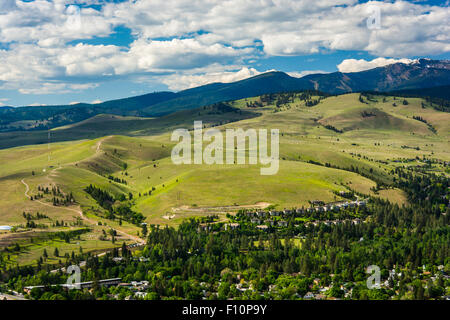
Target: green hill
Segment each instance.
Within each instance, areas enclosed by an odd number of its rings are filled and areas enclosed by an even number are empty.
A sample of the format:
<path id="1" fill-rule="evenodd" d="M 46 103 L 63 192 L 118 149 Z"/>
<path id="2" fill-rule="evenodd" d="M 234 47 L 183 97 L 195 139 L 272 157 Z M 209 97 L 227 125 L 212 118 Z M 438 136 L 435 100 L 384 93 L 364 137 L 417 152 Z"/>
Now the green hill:
<path id="1" fill-rule="evenodd" d="M 128 241 L 141 230 L 140 225 L 124 216 L 120 219 L 110 212 L 123 212 L 133 217 L 141 215 L 146 224 L 177 225 L 185 218 L 216 214 L 222 219 L 242 208 L 264 208 L 271 205 L 279 209 L 304 206 L 308 207 L 313 200 L 328 202 L 344 200 L 343 194 L 355 192 L 361 196 L 379 197 L 401 204 L 407 201 L 406 194 L 396 187 L 392 171 L 399 167 L 409 167 L 441 174 L 450 174 L 444 163 L 449 162 L 450 114 L 436 110 L 431 102 L 418 98 L 407 98 L 407 104 L 403 104 L 403 98 L 371 94 L 364 95 L 354 94 L 327 97 L 300 92 L 296 93 L 257 96 L 174 113 L 158 118 L 123 117 L 115 115 L 101 114 L 79 123 L 51 130 L 52 144 L 32 144 L 42 138 L 43 143 L 47 141 L 47 132 L 2 133 L 0 156 L 0 225 L 12 225 L 25 232 L 23 212 L 42 213 L 49 217 L 41 223 L 47 226 L 23 235 L 24 241 L 38 232 L 61 230 L 54 222 L 63 220 L 67 225 L 62 229 L 66 231 L 80 227 L 80 209 L 84 216 L 83 225 L 91 229 L 81 237 L 82 246 L 88 250 L 112 246 L 110 242 L 99 240 L 110 227 L 120 231 L 119 241 Z M 171 132 L 177 128 L 192 128 L 194 120 L 202 120 L 206 128 L 213 127 L 222 131 L 233 128 L 280 129 L 280 159 L 278 174 L 271 176 L 260 176 L 260 165 L 197 165 L 191 164 L 175 165 L 170 157 L 174 142 L 170 141 Z M 37 197 L 45 187 L 58 187 L 63 194 L 72 194 L 76 203 L 66 206 L 53 204 L 52 196 L 47 194 L 30 201 L 29 196 Z M 12 257 L 11 262 L 32 263 L 42 248 L 36 242 L 28 252 Z M 106 205 L 86 191 L 90 184 L 111 198 Z M 16 233 L 0 234 L 0 243 L 10 243 Z M 65 252 L 71 247 L 59 242 L 51 242 Z M 29 144 L 8 149 L 8 145 Z"/>

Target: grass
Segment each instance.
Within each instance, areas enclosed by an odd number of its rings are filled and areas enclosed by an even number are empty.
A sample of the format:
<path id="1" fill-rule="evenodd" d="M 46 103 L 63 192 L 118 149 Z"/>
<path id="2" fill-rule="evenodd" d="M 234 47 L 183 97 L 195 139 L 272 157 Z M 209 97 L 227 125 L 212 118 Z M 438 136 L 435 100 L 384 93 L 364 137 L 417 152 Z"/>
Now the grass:
<path id="1" fill-rule="evenodd" d="M 449 161 L 450 114 L 433 110 L 428 104 L 422 109 L 423 100 L 408 98 L 409 105 L 401 105 L 401 100 L 390 97 L 374 97 L 378 102 L 360 103 L 358 93 L 325 98 L 317 106 L 307 107 L 299 100 L 279 108 L 272 106 L 254 109 L 246 109 L 246 103 L 259 98 L 249 98 L 236 101 L 231 104 L 238 111 L 222 112 L 212 107 L 180 112 L 156 119 L 100 115 L 80 123 L 52 130 L 52 141 L 63 141 L 45 145 L 39 144 L 9 148 L 0 151 L 0 225 L 18 225 L 26 223 L 21 212 L 40 212 L 49 216 L 49 228 L 40 232 L 52 231 L 51 224 L 58 219 L 70 223 L 75 222 L 79 216 L 76 212 L 59 207 L 46 206 L 26 198 L 24 181 L 30 186 L 30 194 L 36 194 L 39 185 L 58 185 L 63 192 L 72 192 L 80 208 L 91 221 L 91 232 L 82 236 L 80 246 L 91 251 L 110 244 L 98 241 L 98 236 L 102 229 L 116 228 L 134 236 L 140 231 L 139 227 L 125 222 L 121 225 L 114 221 L 103 219 L 98 215 L 103 210 L 83 189 L 91 183 L 115 195 L 132 193 L 135 198 L 132 202 L 133 209 L 144 214 L 147 223 L 177 225 L 185 218 L 218 212 L 223 221 L 226 212 L 231 212 L 242 205 L 274 204 L 280 209 L 308 205 L 309 200 L 337 201 L 334 191 L 351 189 L 402 204 L 406 202 L 406 195 L 398 189 L 381 190 L 375 195 L 371 189 L 377 184 L 374 180 L 391 183 L 390 171 L 398 165 L 418 165 L 418 161 L 404 164 L 393 160 L 428 157 Z M 171 131 L 176 128 L 192 128 L 194 120 L 202 120 L 206 127 L 214 126 L 221 130 L 231 128 L 280 129 L 280 170 L 275 176 L 260 176 L 259 165 L 173 165 L 170 155 L 174 142 L 170 141 Z M 62 252 L 77 249 L 72 243 L 67 247 L 59 241 L 45 241 L 28 245 L 27 253 L 16 258 L 19 263 L 33 263 L 44 248 L 61 247 Z M 0 148 L 20 144 L 32 144 L 48 133 L 38 133 L 32 137 L 27 132 L 0 134 Z M 2 233 L 0 239 L 19 239 L 24 242 L 31 233 L 22 239 L 15 234 Z M 430 131 L 427 125 L 412 118 L 419 115 L 435 128 L 437 133 Z M 114 182 L 108 179 L 109 175 L 126 180 L 126 184 Z M 347 170 L 353 166 L 369 178 Z M 343 131 L 338 133 L 324 126 L 330 125 Z M 435 166 L 435 172 L 443 172 L 446 168 Z M 364 111 L 373 115 L 363 117 Z M 325 167 L 326 163 L 338 168 Z M 396 100 L 397 108 L 392 105 Z M 153 189 L 150 195 L 144 195 Z"/>
<path id="2" fill-rule="evenodd" d="M 4 253 L 4 257 L 8 264 L 13 265 L 17 264 L 22 265 L 36 265 L 40 257 L 43 257 L 44 251 L 46 249 L 48 256 L 45 263 L 56 264 L 60 261 L 64 262 L 65 260 L 64 256 L 67 252 L 70 256 L 72 252 L 77 254 L 80 253 L 80 248 L 85 253 L 90 252 L 93 254 L 117 247 L 121 246 L 123 242 L 129 243 L 127 242 L 129 241 L 118 236 L 114 244 L 109 240 L 99 240 L 98 238 L 101 233 L 98 229 L 89 233 L 80 235 L 80 239 L 73 239 L 68 243 L 60 239 L 50 238 L 50 239 L 46 237 L 45 233 L 34 237 L 32 242 L 28 238 L 27 240 L 23 239 L 15 242 L 19 243 L 21 249 L 20 252 L 12 252 L 8 254 Z M 57 258 L 54 254 L 55 248 L 58 248 L 59 254 Z M 9 254 L 9 260 L 6 258 Z"/>
<path id="3" fill-rule="evenodd" d="M 278 175 L 264 176 L 260 175 L 259 166 L 243 165 L 180 166 L 176 169 L 180 172 L 188 172 L 184 175 L 175 175 L 170 178 L 171 183 L 166 183 L 163 188 L 161 183 L 156 186 L 156 193 L 139 199 L 135 207 L 139 212 L 151 212 L 150 221 L 162 223 L 168 223 L 160 217 L 168 212 L 172 212 L 172 208 L 184 205 L 191 206 L 195 204 L 200 207 L 242 205 L 249 205 L 261 202 L 266 202 L 284 207 L 290 207 L 307 205 L 309 200 L 315 199 L 326 201 L 334 201 L 335 197 L 332 191 L 346 190 L 341 184 L 353 186 L 363 192 L 369 192 L 370 187 L 376 186 L 373 182 L 356 174 L 300 162 L 288 161 L 281 161 Z M 167 160 L 159 164 L 160 172 L 168 172 L 173 165 Z M 141 174 L 148 175 L 153 168 L 148 168 L 148 172 L 141 169 Z M 183 218 L 187 215 L 179 216 L 176 213 L 176 218 Z"/>

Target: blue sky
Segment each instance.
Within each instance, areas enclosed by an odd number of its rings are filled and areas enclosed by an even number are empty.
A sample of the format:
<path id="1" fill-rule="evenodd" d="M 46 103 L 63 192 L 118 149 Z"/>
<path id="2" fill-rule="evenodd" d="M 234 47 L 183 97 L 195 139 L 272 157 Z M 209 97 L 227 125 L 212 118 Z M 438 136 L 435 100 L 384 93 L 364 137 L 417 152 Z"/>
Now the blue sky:
<path id="1" fill-rule="evenodd" d="M 13 106 L 102 101 L 164 90 L 176 91 L 212 82 L 231 82 L 271 70 L 280 70 L 295 76 L 302 76 L 309 73 L 343 71 L 348 72 L 363 70 L 399 61 L 407 63 L 416 58 L 425 57 L 440 59 L 450 59 L 450 16 L 449 1 L 380 1 L 328 0 L 313 1 L 299 0 L 230 0 L 226 1 L 168 0 L 123 0 L 119 1 L 85 0 L 1 0 L 0 5 L 0 106 Z"/>

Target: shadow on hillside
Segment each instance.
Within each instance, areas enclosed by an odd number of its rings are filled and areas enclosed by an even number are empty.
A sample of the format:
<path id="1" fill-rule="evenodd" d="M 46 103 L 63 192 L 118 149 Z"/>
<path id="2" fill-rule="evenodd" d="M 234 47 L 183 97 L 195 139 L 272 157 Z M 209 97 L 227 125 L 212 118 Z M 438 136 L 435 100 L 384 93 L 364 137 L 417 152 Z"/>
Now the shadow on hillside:
<path id="1" fill-rule="evenodd" d="M 224 104 L 216 104 L 214 105 L 186 111 L 181 111 L 165 116 L 158 118 L 147 118 L 125 117 L 113 115 L 98 115 L 92 118 L 73 125 L 51 130 L 50 139 L 48 137 L 48 131 L 19 131 L 0 133 L 0 149 L 6 149 L 20 146 L 44 144 L 57 142 L 93 139 L 109 135 L 143 136 L 154 135 L 158 135 L 170 132 L 178 128 L 192 128 L 194 120 L 201 120 L 206 127 L 219 126 L 228 123 L 260 116 L 260 113 L 253 111 L 248 111 L 230 107 Z"/>

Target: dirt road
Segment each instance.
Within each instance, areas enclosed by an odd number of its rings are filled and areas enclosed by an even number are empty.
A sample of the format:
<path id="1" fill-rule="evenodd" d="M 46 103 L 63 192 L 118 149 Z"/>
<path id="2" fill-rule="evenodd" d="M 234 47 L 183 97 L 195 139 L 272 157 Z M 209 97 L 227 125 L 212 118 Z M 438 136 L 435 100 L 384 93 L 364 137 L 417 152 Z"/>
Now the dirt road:
<path id="1" fill-rule="evenodd" d="M 82 220 L 92 225 L 97 225 L 97 221 L 90 219 L 84 215 L 80 207 L 75 208 L 67 207 L 58 207 L 64 210 L 74 212 L 78 214 Z M 118 234 L 122 235 L 127 238 L 140 244 L 145 244 L 145 240 L 141 238 L 127 233 L 119 229 L 115 229 Z M 23 178 L 21 181 L 25 186 L 26 190 L 25 190 L 24 194 L 29 200 L 31 197 L 29 194 L 30 188 Z M 110 137 L 105 137 L 98 142 L 96 146 L 96 154 L 101 153 L 101 146 L 103 141 Z M 45 206 L 54 208 L 54 206 L 48 203 L 38 200 L 33 200 Z M 48 173 L 50 177 L 54 171 L 62 168 L 62 166 L 58 166 L 60 167 L 54 169 Z"/>

